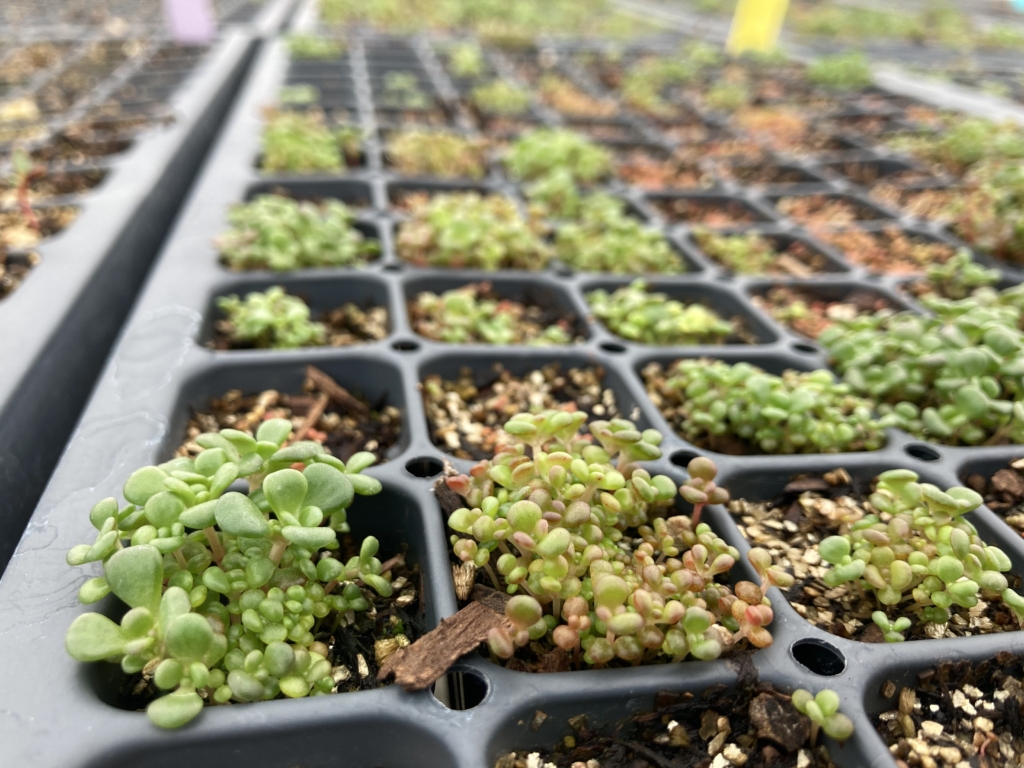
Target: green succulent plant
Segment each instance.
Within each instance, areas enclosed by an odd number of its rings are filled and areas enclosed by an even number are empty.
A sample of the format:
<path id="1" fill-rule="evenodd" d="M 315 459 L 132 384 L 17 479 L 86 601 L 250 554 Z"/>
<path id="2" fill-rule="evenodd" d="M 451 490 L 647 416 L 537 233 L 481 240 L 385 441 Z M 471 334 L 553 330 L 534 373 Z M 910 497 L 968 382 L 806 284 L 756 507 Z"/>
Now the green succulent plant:
<path id="1" fill-rule="evenodd" d="M 251 343 L 255 346 L 282 349 L 326 344 L 326 328 L 322 323 L 310 321 L 310 308 L 300 298 L 287 294 L 282 286 L 273 286 L 262 292 L 250 292 L 242 299 L 235 294 L 218 298 L 217 307 L 226 315 L 227 333 L 234 340 Z"/>
<path id="2" fill-rule="evenodd" d="M 807 68 L 807 79 L 815 84 L 838 90 L 851 90 L 867 88 L 873 84 L 874 80 L 870 65 L 863 53 L 852 51 L 818 59 Z"/>
<path id="3" fill-rule="evenodd" d="M 630 106 L 658 119 L 669 119 L 677 114 L 678 108 L 663 96 L 664 91 L 668 86 L 685 83 L 697 75 L 699 67 L 691 65 L 687 62 L 665 57 L 651 57 L 642 59 L 630 68 L 623 77 L 620 87 L 620 92 L 624 101 Z"/>
<path id="4" fill-rule="evenodd" d="M 277 195 L 260 195 L 251 201 L 233 206 L 228 215 L 230 228 L 217 239 L 216 243 L 224 263 L 235 269 L 271 269 L 277 271 L 330 266 L 339 267 L 359 266 L 379 255 L 379 243 L 368 239 L 354 225 L 354 214 L 342 201 L 329 199 L 319 204 L 308 201 L 300 201 Z"/>
<path id="5" fill-rule="evenodd" d="M 917 473 L 902 468 L 882 472 L 869 501 L 878 514 L 869 514 L 852 524 L 847 534 L 829 536 L 821 541 L 818 548 L 823 560 L 832 566 L 822 577 L 830 589 L 849 582 L 874 595 L 880 605 L 897 613 L 913 613 L 926 620 L 944 625 L 949 619 L 949 608 L 954 605 L 970 609 L 981 599 L 1002 599 L 1019 618 L 1024 618 L 1024 599 L 1009 587 L 1004 573 L 1011 569 L 1010 559 L 997 547 L 987 546 L 964 516 L 982 503 L 982 497 L 967 487 L 953 487 L 944 491 L 935 485 L 920 482 Z M 902 615 L 891 621 L 883 609 L 872 616 L 888 642 L 903 641 L 903 632 L 910 628 L 910 616 Z M 908 595 L 913 603 L 905 605 Z"/>
<path id="6" fill-rule="evenodd" d="M 262 169 L 270 171 L 302 172 L 339 170 L 343 168 L 345 156 L 351 154 L 352 129 L 333 132 L 327 127 L 323 113 L 317 110 L 296 111 L 279 109 L 268 114 L 262 138 Z"/>
<path id="7" fill-rule="evenodd" d="M 645 280 L 637 279 L 630 284 L 611 293 L 603 289 L 592 291 L 586 297 L 592 313 L 614 333 L 629 340 L 647 344 L 664 345 L 723 344 L 736 330 L 735 324 L 722 318 L 714 311 L 700 304 L 688 304 L 670 298 L 667 294 L 649 291 Z"/>
<path id="8" fill-rule="evenodd" d="M 320 89 L 311 84 L 302 83 L 293 85 L 283 86 L 278 93 L 278 103 L 286 107 L 305 106 L 315 104 L 320 100 Z"/>
<path id="9" fill-rule="evenodd" d="M 773 271 L 780 254 L 771 241 L 764 236 L 756 233 L 721 235 L 705 229 L 695 229 L 692 234 L 694 240 L 704 253 L 730 271 L 742 275 L 757 275 L 768 274 Z"/>
<path id="10" fill-rule="evenodd" d="M 565 345 L 572 343 L 573 337 L 566 321 L 545 326 L 532 317 L 528 307 L 517 302 L 488 297 L 492 287 L 487 283 L 468 285 L 442 293 L 424 292 L 417 295 L 410 308 L 414 330 L 423 336 L 447 343 L 468 343 L 479 342 L 497 345 L 525 344 L 531 346 Z"/>
<path id="11" fill-rule="evenodd" d="M 465 41 L 454 45 L 448 50 L 449 68 L 452 75 L 459 78 L 473 78 L 482 75 L 485 67 L 484 51 L 476 41 Z"/>
<path id="12" fill-rule="evenodd" d="M 704 99 L 708 106 L 715 110 L 731 113 L 749 104 L 752 97 L 749 87 L 744 83 L 723 81 L 712 86 L 707 92 Z"/>
<path id="13" fill-rule="evenodd" d="M 613 158 L 610 152 L 580 133 L 562 129 L 538 129 L 524 134 L 511 145 L 504 159 L 508 171 L 515 179 L 527 181 L 537 179 L 554 171 L 564 169 L 570 172 L 577 183 L 588 184 L 596 182 L 610 175 L 613 170 Z"/>
<path id="14" fill-rule="evenodd" d="M 828 370 L 809 372 L 785 371 L 782 376 L 770 374 L 748 363 L 730 364 L 719 360 L 699 359 L 681 359 L 664 371 L 656 363 L 645 370 L 649 391 L 683 438 L 699 446 L 720 444 L 735 449 L 737 441 L 748 451 L 774 454 L 825 453 L 879 449 L 886 443 L 883 428 L 873 413 L 872 401 L 852 395 L 850 385 L 837 382 Z"/>
<path id="15" fill-rule="evenodd" d="M 287 40 L 288 49 L 292 57 L 296 59 L 333 59 L 341 57 L 345 51 L 345 44 L 340 40 L 305 34 L 291 34 Z"/>
<path id="16" fill-rule="evenodd" d="M 384 75 L 381 92 L 377 98 L 382 107 L 395 109 L 426 110 L 432 106 L 433 100 L 420 86 L 417 77 L 413 72 L 403 71 L 391 71 Z"/>
<path id="17" fill-rule="evenodd" d="M 1000 259 L 1019 265 L 1024 263 L 1024 177 L 1019 161 L 999 159 L 978 161 L 965 176 L 967 190 L 954 198 L 941 217 L 949 219 L 956 234 L 976 248 Z"/>
<path id="18" fill-rule="evenodd" d="M 765 593 L 772 575 L 761 571 L 763 585 L 740 581 L 732 588 L 715 579 L 728 573 L 739 555 L 697 518 L 703 504 L 727 502 L 729 493 L 713 484 L 717 470 L 712 461 L 701 457 L 689 463 L 690 478 L 680 492 L 696 506 L 693 520 L 681 515 L 668 516 L 678 488 L 668 476 L 650 476 L 637 462 L 659 458 L 661 435 L 653 430 L 640 431 L 629 420 L 596 421 L 589 424 L 590 440 L 576 434 L 587 418 L 583 412 L 547 411 L 514 416 L 504 427 L 514 441 L 464 475 L 449 477 L 447 483 L 468 505 L 449 515 L 454 555 L 484 570 L 495 585 L 513 595 L 505 610 L 513 630 L 493 629 L 487 641 L 494 656 L 506 659 L 531 642 L 546 642 L 573 655 L 577 665 L 601 667 L 616 659 L 633 664 L 663 660 L 712 659 L 744 637 L 755 647 L 767 647 L 773 641 L 766 627 L 774 617 Z M 757 550 L 750 562 L 763 563 L 764 550 Z"/>
<path id="19" fill-rule="evenodd" d="M 469 138 L 451 132 L 411 129 L 398 132 L 388 140 L 386 153 L 389 160 L 399 172 L 409 175 L 435 176 L 442 178 L 467 178 L 478 179 L 484 176 L 486 170 L 484 153 L 486 144 L 481 140 Z"/>
<path id="20" fill-rule="evenodd" d="M 523 190 L 530 205 L 530 213 L 541 218 L 571 220 L 577 219 L 580 215 L 584 194 L 577 185 L 571 171 L 565 168 L 560 168 L 546 174 L 524 186 Z"/>
<path id="21" fill-rule="evenodd" d="M 162 693 L 146 707 L 150 721 L 163 728 L 178 728 L 195 718 L 205 705 L 324 695 L 335 689 L 327 646 L 315 639 L 321 630 L 343 632 L 343 616 L 370 609 L 367 588 L 385 597 L 391 594 L 390 575 L 382 571 L 376 538 L 363 539 L 359 555 L 345 561 L 338 558 L 338 533 L 348 533 L 347 510 L 356 495 L 374 495 L 382 490 L 379 481 L 359 473 L 375 461 L 372 453 L 358 452 L 346 464 L 328 454 L 320 444 L 306 441 L 286 445 L 292 424 L 283 418 L 264 421 L 255 435 L 231 429 L 201 435 L 195 440 L 203 449 L 194 459 L 181 457 L 133 472 L 123 487 L 124 507 L 114 497 L 100 500 L 88 514 L 97 532 L 94 543 L 72 547 L 66 560 L 72 566 L 100 563 L 103 575 L 87 579 L 78 591 L 79 602 L 89 605 L 112 593 L 129 608 L 119 622 L 99 613 L 82 613 L 71 624 L 66 635 L 66 651 L 79 662 L 117 662 L 126 674 L 142 673 Z M 228 490 L 239 478 L 248 481 L 249 494 Z"/>
<path id="22" fill-rule="evenodd" d="M 851 737 L 854 731 L 854 725 L 850 718 L 838 711 L 841 703 L 838 695 L 830 689 L 824 689 L 815 695 L 804 689 L 799 689 L 793 692 L 791 699 L 795 708 L 811 720 L 811 734 L 810 741 L 812 745 L 816 744 L 819 729 L 837 741 L 842 742 Z"/>
<path id="23" fill-rule="evenodd" d="M 508 117 L 521 115 L 527 112 L 531 100 L 529 92 L 503 80 L 494 79 L 486 83 L 474 87 L 470 95 L 470 101 L 478 110 L 486 115 Z"/>
<path id="24" fill-rule="evenodd" d="M 1024 291 L 1017 287 L 999 293 L 989 288 L 976 289 L 970 297 L 955 301 L 931 295 L 921 300 L 935 314 L 931 316 L 883 311 L 849 320 L 839 319 L 817 339 L 827 350 L 850 390 L 877 399 L 884 426 L 895 426 L 923 439 L 949 444 L 977 445 L 1024 442 L 1024 371 L 1020 351 L 1024 346 L 1021 323 L 1024 306 Z"/>
<path id="25" fill-rule="evenodd" d="M 948 120 L 941 130 L 935 132 L 896 134 L 886 140 L 887 145 L 894 149 L 905 152 L 925 161 L 940 164 L 955 175 L 961 176 L 981 160 L 1015 160 L 1024 158 L 1024 133 L 1019 126 L 1008 123 L 998 123 L 980 118 L 965 118 L 958 116 Z"/>
<path id="26" fill-rule="evenodd" d="M 594 194 L 585 198 L 581 203 L 577 220 L 559 227 L 556 233 L 555 247 L 559 260 L 579 271 L 625 274 L 646 273 L 676 274 L 686 271 L 686 264 L 660 231 L 627 214 L 624 201 L 604 194 Z"/>
<path id="27" fill-rule="evenodd" d="M 928 269 L 924 283 L 921 289 L 926 294 L 932 294 L 948 299 L 959 300 L 968 298 L 976 289 L 994 286 L 1001 278 L 1000 270 L 987 268 L 974 260 L 970 250 L 960 249 L 954 256 L 945 262 L 931 265 Z"/>
<path id="28" fill-rule="evenodd" d="M 410 218 L 399 227 L 396 246 L 399 256 L 405 260 L 421 266 L 481 269 L 485 270 L 510 269 L 538 270 L 544 268 L 551 256 L 551 250 L 541 236 L 541 227 L 523 217 L 513 200 L 497 195 L 482 196 L 476 193 L 450 193 L 412 199 L 410 203 Z"/>

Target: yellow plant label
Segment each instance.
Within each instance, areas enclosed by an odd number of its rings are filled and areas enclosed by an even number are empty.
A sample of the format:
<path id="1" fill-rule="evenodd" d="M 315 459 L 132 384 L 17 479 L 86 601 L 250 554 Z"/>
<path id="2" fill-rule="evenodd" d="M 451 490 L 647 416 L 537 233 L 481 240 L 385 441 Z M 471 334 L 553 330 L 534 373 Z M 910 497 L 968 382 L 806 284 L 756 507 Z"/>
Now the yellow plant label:
<path id="1" fill-rule="evenodd" d="M 729 53 L 735 55 L 747 52 L 771 53 L 776 47 L 788 6 L 790 0 L 739 0 L 731 26 L 726 48 Z"/>

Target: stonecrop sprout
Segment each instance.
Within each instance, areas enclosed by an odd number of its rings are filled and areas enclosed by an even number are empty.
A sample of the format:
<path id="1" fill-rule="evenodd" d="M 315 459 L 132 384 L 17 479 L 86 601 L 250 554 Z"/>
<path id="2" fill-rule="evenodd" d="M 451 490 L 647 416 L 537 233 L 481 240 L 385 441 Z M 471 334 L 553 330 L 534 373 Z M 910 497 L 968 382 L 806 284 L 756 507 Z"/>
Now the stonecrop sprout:
<path id="1" fill-rule="evenodd" d="M 1024 622 L 1024 599 L 1010 587 L 1004 573 L 1012 568 L 1010 560 L 1000 548 L 987 545 L 964 515 L 981 505 L 983 497 L 967 487 L 953 487 L 944 491 L 932 484 L 920 482 L 916 471 L 895 468 L 879 475 L 876 490 L 868 499 L 878 514 L 869 514 L 851 525 L 848 534 L 828 536 L 818 544 L 822 559 L 833 566 L 822 577 L 830 589 L 847 583 L 873 594 L 882 608 L 871 616 L 889 643 L 902 641 L 912 622 L 908 613 L 939 625 L 948 622 L 952 605 L 970 609 L 980 600 L 1000 600 Z M 906 605 L 908 595 L 914 601 Z"/>
<path id="2" fill-rule="evenodd" d="M 638 462 L 660 458 L 661 434 L 651 429 L 640 431 L 631 421 L 591 421 L 587 437 L 577 434 L 587 418 L 582 411 L 549 410 L 534 414 L 519 413 L 503 426 L 513 442 L 465 475 L 449 477 L 446 484 L 468 504 L 449 516 L 454 555 L 484 571 L 492 584 L 512 595 L 505 612 L 514 630 L 492 630 L 488 642 L 494 656 L 505 660 L 532 642 L 547 642 L 573 656 L 576 666 L 602 667 L 617 659 L 633 665 L 661 660 L 713 659 L 744 638 L 760 649 L 772 643 L 767 627 L 774 615 L 764 592 L 774 583 L 792 584 L 792 578 L 772 565 L 768 552 L 754 549 L 748 558 L 763 580 L 760 585 L 740 580 L 732 587 L 715 579 L 728 573 L 740 554 L 698 519 L 704 504 L 727 502 L 728 492 L 714 484 L 715 464 L 703 456 L 689 463 L 689 478 L 679 490 L 667 475 L 651 476 Z M 678 492 L 694 506 L 693 518 L 673 513 L 672 502 Z"/>
<path id="3" fill-rule="evenodd" d="M 378 540 L 365 537 L 358 554 L 346 562 L 338 558 L 338 534 L 350 532 L 346 513 L 356 494 L 373 496 L 382 490 L 379 480 L 359 474 L 376 461 L 372 453 L 359 452 L 344 464 L 313 440 L 288 443 L 292 422 L 278 418 L 263 422 L 255 434 L 229 429 L 196 437 L 202 451 L 194 458 L 181 457 L 133 472 L 123 487 L 124 507 L 113 497 L 99 501 L 88 514 L 97 532 L 94 542 L 73 547 L 66 557 L 72 567 L 100 562 L 103 574 L 86 580 L 79 590 L 79 602 L 89 605 L 112 593 L 130 609 L 117 622 L 100 613 L 83 613 L 72 622 L 66 637 L 67 652 L 80 662 L 107 661 L 118 663 L 127 675 L 140 673 L 164 694 L 152 701 L 146 709 L 150 721 L 163 728 L 178 728 L 196 717 L 205 705 L 324 695 L 335 688 L 326 644 L 315 640 L 318 630 L 343 631 L 353 613 L 369 610 L 366 587 L 383 596 L 391 595 L 390 573 L 377 558 Z M 248 493 L 227 490 L 240 479 L 248 482 Z"/>

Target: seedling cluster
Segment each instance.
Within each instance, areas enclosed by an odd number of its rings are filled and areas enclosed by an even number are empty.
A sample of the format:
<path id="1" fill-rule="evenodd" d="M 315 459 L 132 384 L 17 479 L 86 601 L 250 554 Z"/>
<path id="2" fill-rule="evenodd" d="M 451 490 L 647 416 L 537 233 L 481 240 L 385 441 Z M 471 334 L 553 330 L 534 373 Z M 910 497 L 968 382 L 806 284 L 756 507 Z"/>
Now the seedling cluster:
<path id="1" fill-rule="evenodd" d="M 71 566 L 101 563 L 103 574 L 85 581 L 79 591 L 79 602 L 90 605 L 113 593 L 129 608 L 119 621 L 92 612 L 79 615 L 67 630 L 66 648 L 76 660 L 117 662 L 126 674 L 139 674 L 156 695 L 146 709 L 149 719 L 161 728 L 178 728 L 195 718 L 204 706 L 329 694 L 335 687 L 328 647 L 316 638 L 324 628 L 341 633 L 354 614 L 371 608 L 365 590 L 391 595 L 390 573 L 376 556 L 379 544 L 373 536 L 363 539 L 357 556 L 339 559 L 339 534 L 348 533 L 347 510 L 355 496 L 380 493 L 380 482 L 359 473 L 375 461 L 371 453 L 357 453 L 346 464 L 328 454 L 318 442 L 288 442 L 292 427 L 287 419 L 269 419 L 254 434 L 230 429 L 200 435 L 196 441 L 203 449 L 194 459 L 182 457 L 134 471 L 123 487 L 124 507 L 114 497 L 101 500 L 89 511 L 89 520 L 97 531 L 95 542 L 74 547 L 66 557 Z M 248 493 L 228 490 L 240 479 L 248 484 Z"/>
<path id="2" fill-rule="evenodd" d="M 484 571 L 490 584 L 512 595 L 504 611 L 513 629 L 495 628 L 488 637 L 489 650 L 499 659 L 508 659 L 534 641 L 572 653 L 576 665 L 602 667 L 616 660 L 635 665 L 644 662 L 715 658 L 745 638 L 755 647 L 767 647 L 773 641 L 767 627 L 774 617 L 765 592 L 770 584 L 788 583 L 788 577 L 763 559 L 768 553 L 754 550 L 748 558 L 763 579 L 760 585 L 740 580 L 732 588 L 721 581 L 740 556 L 699 519 L 703 505 L 728 501 L 728 492 L 714 483 L 718 468 L 707 458 L 694 459 L 687 468 L 691 478 L 680 488 L 666 475 L 651 476 L 638 463 L 660 457 L 661 434 L 621 419 L 589 423 L 589 439 L 577 434 L 587 418 L 583 412 L 552 410 L 514 416 L 503 428 L 512 439 L 489 461 L 481 462 L 467 475 L 449 477 L 446 484 L 468 504 L 449 515 L 454 555 Z M 678 492 L 693 506 L 692 518 L 672 513 L 672 502 Z"/>

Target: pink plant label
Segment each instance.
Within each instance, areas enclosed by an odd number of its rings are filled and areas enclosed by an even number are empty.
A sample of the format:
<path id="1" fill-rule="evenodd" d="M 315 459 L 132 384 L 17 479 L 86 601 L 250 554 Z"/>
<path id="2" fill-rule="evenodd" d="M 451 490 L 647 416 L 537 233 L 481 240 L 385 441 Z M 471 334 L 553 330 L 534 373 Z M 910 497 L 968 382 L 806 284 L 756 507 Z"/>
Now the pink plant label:
<path id="1" fill-rule="evenodd" d="M 202 45 L 211 43 L 216 36 L 217 29 L 211 0 L 163 0 L 163 11 L 169 35 L 176 43 L 186 45 Z"/>

